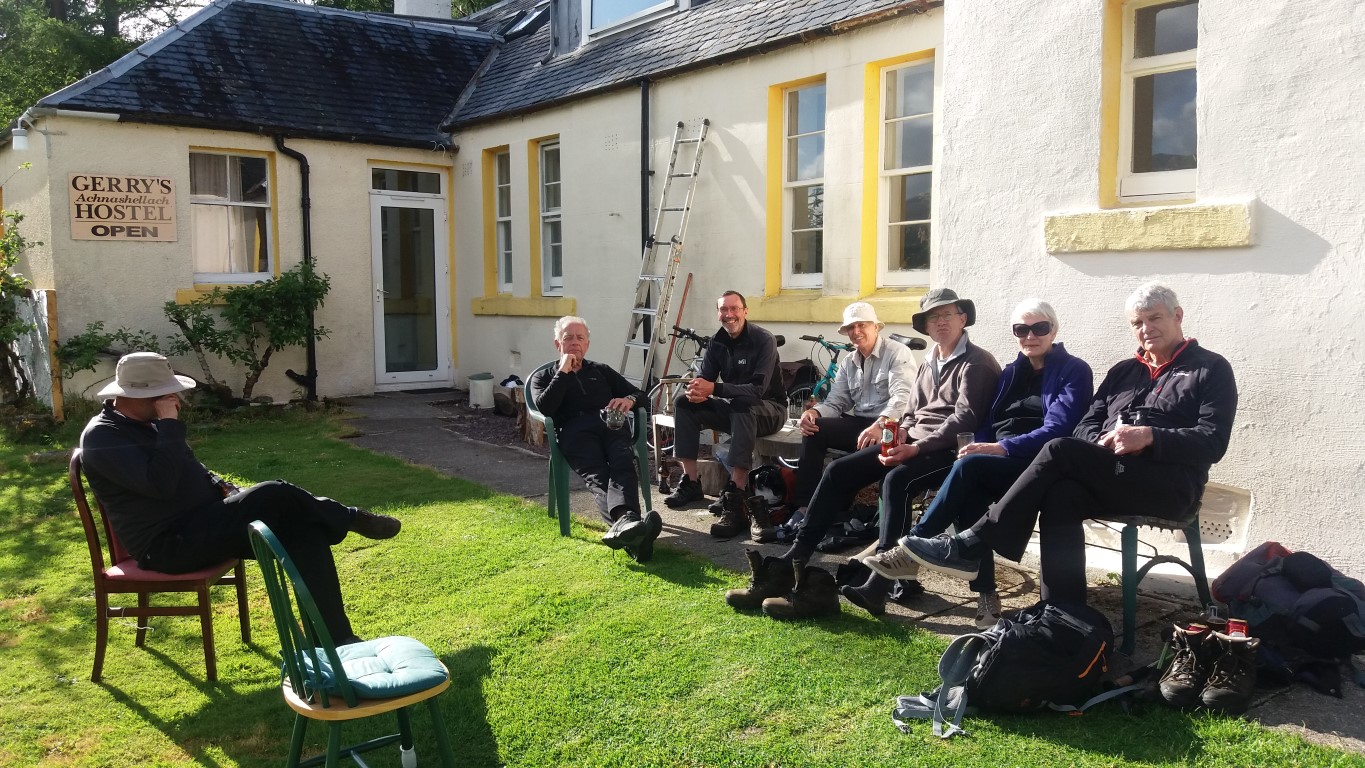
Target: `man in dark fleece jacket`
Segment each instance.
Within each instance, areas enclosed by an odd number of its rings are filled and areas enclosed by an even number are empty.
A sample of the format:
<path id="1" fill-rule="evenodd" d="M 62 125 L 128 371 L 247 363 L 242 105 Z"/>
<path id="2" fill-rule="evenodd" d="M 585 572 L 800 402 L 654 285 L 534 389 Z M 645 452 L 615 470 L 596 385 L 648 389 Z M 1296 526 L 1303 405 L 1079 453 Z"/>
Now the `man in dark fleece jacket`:
<path id="1" fill-rule="evenodd" d="M 963 533 L 927 538 L 905 537 L 900 544 L 910 557 L 926 566 L 967 579 L 975 578 L 980 559 L 996 552 L 1013 561 L 1020 561 L 1036 522 L 1040 528 L 1042 600 L 1084 602 L 1086 589 L 1083 521 L 1088 518 L 1141 515 L 1178 521 L 1187 519 L 1200 501 L 1210 467 L 1226 453 L 1237 406 L 1237 390 L 1231 366 L 1222 356 L 1204 349 L 1182 333 L 1183 312 L 1172 289 L 1152 282 L 1139 288 L 1128 300 L 1128 317 L 1140 346 L 1134 358 L 1119 363 L 1109 370 L 1073 437 L 1051 440 L 985 518 Z"/>
<path id="2" fill-rule="evenodd" d="M 641 516 L 640 489 L 631 430 L 628 424 L 613 429 L 604 422 L 602 410 L 631 413 L 646 400 L 643 392 L 610 367 L 585 358 L 591 340 L 585 319 L 565 315 L 554 324 L 554 344 L 561 357 L 555 364 L 539 369 L 530 382 L 536 408 L 554 420 L 557 442 L 569 466 L 585 481 L 603 519 L 610 527 L 601 541 L 612 549 L 623 549 L 640 563 L 652 558 L 653 543 L 662 530 L 662 519 L 656 512 Z"/>
<path id="3" fill-rule="evenodd" d="M 390 538 L 400 532 L 400 520 L 344 505 L 281 481 L 263 482 L 243 490 L 213 476 L 196 458 L 186 441 L 186 428 L 178 417 L 181 402 L 177 393 L 195 387 L 194 379 L 174 374 L 166 358 L 154 353 L 137 352 L 124 356 L 117 365 L 115 380 L 99 392 L 99 396 L 114 396 L 86 426 L 80 438 L 83 470 L 95 495 L 104 506 L 116 536 L 142 568 L 172 574 L 187 573 L 234 558 L 253 558 L 247 530 L 251 521 L 262 520 L 280 540 L 306 583 L 335 644 L 358 642 L 346 614 L 330 546 L 341 541 L 350 530 L 374 539 Z"/>

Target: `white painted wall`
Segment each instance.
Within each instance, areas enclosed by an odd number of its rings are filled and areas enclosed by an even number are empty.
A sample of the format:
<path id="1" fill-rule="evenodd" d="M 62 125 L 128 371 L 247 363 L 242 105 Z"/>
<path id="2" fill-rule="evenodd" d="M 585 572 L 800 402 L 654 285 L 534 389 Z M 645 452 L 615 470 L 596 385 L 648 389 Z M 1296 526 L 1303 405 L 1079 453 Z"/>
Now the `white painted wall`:
<path id="1" fill-rule="evenodd" d="M 31 276 L 37 287 L 57 289 L 60 339 L 83 332 L 88 322 L 103 321 L 106 329 L 146 329 L 165 337 L 175 332 L 160 308 L 180 290 L 194 287 L 190 227 L 189 149 L 249 150 L 274 154 L 276 188 L 272 191 L 278 236 L 272 253 L 285 270 L 303 260 L 299 165 L 276 150 L 270 137 L 239 133 L 55 117 L 42 120 L 42 127 L 53 132 L 51 159 L 46 159 L 41 135 L 23 155 L 7 150 L 0 158 L 15 165 L 21 158 L 35 165 L 6 184 L 5 206 L 25 212 L 24 232 L 28 238 L 45 242 L 30 255 Z M 373 296 L 369 203 L 370 167 L 374 163 L 423 163 L 419 170 L 447 172 L 453 160 L 450 154 L 319 141 L 289 140 L 286 144 L 308 156 L 311 168 L 313 254 L 318 270 L 331 277 L 331 289 L 315 320 L 332 334 L 317 345 L 319 396 L 365 395 L 374 391 Z M 176 242 L 100 242 L 71 240 L 66 185 L 71 171 L 174 177 L 179 238 Z M 306 371 L 304 350 L 296 347 L 274 356 L 254 393 L 285 401 L 300 390 L 283 371 Z M 82 374 L 67 384 L 67 396 L 93 396 L 93 385 L 113 374 L 111 364 L 93 375 Z M 213 370 L 240 392 L 243 374 L 216 360 Z M 190 358 L 174 361 L 178 369 L 200 376 L 199 364 Z"/>
<path id="2" fill-rule="evenodd" d="M 1100 2 L 1029 5 L 960 0 L 946 6 L 942 175 L 938 225 L 940 253 L 935 280 L 977 298 L 985 327 L 1001 324 L 1015 299 L 1035 293 L 1058 306 L 1068 347 L 1102 371 L 1135 347 L 1120 313 L 1125 296 L 1140 282 L 1160 278 L 1177 290 L 1187 311 L 1186 332 L 1230 360 L 1239 378 L 1240 408 L 1229 455 L 1213 471 L 1213 480 L 1250 491 L 1252 502 L 1247 547 L 1269 538 L 1312 551 L 1354 575 L 1365 573 L 1365 528 L 1359 521 L 1365 490 L 1365 442 L 1360 437 L 1358 393 L 1365 373 L 1362 244 L 1365 239 L 1365 137 L 1357 119 L 1365 108 L 1365 7 L 1351 0 L 1335 0 L 1309 5 L 1278 0 L 1249 7 L 1234 0 L 1203 0 L 1200 4 L 1198 202 L 1255 199 L 1253 248 L 1049 256 L 1043 245 L 1043 217 L 1052 212 L 1094 210 L 1098 201 L 1101 33 Z M 999 351 L 1003 342 L 977 337 Z"/>

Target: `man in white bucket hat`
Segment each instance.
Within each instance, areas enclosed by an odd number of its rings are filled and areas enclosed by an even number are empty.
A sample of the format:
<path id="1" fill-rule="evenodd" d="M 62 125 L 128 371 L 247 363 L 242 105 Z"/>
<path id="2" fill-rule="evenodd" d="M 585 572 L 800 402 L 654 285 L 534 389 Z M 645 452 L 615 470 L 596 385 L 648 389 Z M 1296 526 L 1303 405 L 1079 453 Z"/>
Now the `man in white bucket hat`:
<path id="1" fill-rule="evenodd" d="M 228 559 L 253 557 L 247 534 L 249 522 L 262 519 L 280 539 L 308 586 L 335 643 L 357 642 L 346 613 L 330 548 L 352 531 L 373 539 L 391 538 L 399 532 L 401 521 L 314 495 L 283 481 L 262 482 L 242 491 L 211 474 L 195 457 L 186 440 L 186 428 L 178 418 L 181 402 L 178 393 L 195 387 L 195 380 L 175 374 L 166 358 L 156 353 L 136 352 L 124 356 L 117 364 L 115 379 L 97 393 L 106 399 L 102 409 L 87 425 L 80 438 L 83 468 L 93 491 L 105 507 L 116 536 L 141 567 L 166 573 L 187 573 Z"/>
<path id="2" fill-rule="evenodd" d="M 853 452 L 878 442 L 880 435 L 879 421 L 884 417 L 898 423 L 910 403 L 916 366 L 909 346 L 879 336 L 883 326 L 871 305 L 865 302 L 854 302 L 845 308 L 839 333 L 848 337 L 854 348 L 854 352 L 842 361 L 826 399 L 802 412 L 798 425 L 803 436 L 792 507 L 804 513 L 822 474 L 825 454 L 830 449 Z"/>

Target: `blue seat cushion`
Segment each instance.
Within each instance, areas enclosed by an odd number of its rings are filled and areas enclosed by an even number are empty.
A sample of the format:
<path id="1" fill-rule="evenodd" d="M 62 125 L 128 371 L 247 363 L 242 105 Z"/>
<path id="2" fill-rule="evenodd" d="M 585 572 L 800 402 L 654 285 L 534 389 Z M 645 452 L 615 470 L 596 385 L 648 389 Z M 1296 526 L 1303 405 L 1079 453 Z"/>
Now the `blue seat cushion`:
<path id="1" fill-rule="evenodd" d="M 448 679 L 448 673 L 433 651 L 417 640 L 402 636 L 392 636 L 343 646 L 336 649 L 346 677 L 360 698 L 377 699 L 405 696 L 432 688 Z M 319 650 L 318 657 L 322 666 L 320 683 L 331 693 L 337 693 L 336 678 L 325 654 Z M 317 682 L 319 676 L 313 674 L 311 654 L 304 653 L 304 667 L 309 677 Z"/>

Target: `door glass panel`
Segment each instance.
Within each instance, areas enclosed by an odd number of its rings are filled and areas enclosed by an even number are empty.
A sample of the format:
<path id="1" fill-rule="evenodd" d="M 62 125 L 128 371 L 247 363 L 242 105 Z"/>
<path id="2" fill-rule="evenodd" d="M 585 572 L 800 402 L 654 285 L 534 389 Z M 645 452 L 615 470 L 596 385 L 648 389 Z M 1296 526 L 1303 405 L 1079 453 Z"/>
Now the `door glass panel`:
<path id="1" fill-rule="evenodd" d="M 431 209 L 381 207 L 383 273 L 384 343 L 386 372 L 431 371 L 439 368 L 435 235 L 434 213 Z"/>

